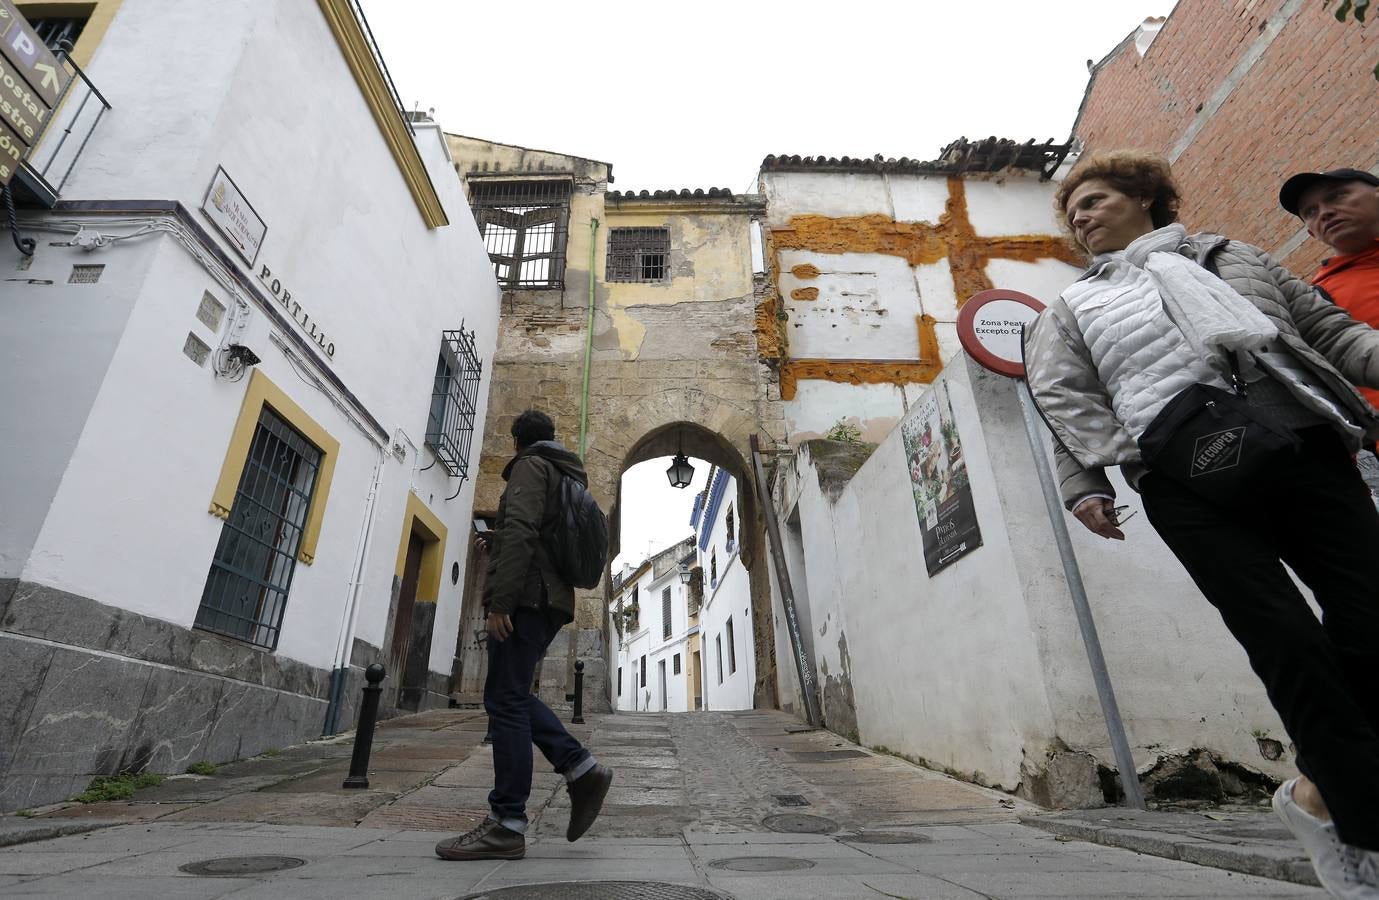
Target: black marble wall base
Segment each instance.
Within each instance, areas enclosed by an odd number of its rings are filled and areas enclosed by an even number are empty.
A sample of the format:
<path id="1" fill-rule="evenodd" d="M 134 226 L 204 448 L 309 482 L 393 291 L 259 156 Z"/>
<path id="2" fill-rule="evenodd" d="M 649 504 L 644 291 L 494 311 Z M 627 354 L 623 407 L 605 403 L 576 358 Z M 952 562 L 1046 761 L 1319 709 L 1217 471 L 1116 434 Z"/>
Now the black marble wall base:
<path id="1" fill-rule="evenodd" d="M 62 801 L 85 788 L 91 777 L 125 771 L 180 773 L 197 761 L 221 763 L 320 738 L 327 708 L 330 672 L 245 645 L 34 584 L 0 579 L 0 813 Z M 339 730 L 353 730 L 364 681 L 363 668 L 380 657 L 379 649 L 356 639 L 341 699 Z M 396 716 L 399 710 L 385 705 L 379 716 Z"/>

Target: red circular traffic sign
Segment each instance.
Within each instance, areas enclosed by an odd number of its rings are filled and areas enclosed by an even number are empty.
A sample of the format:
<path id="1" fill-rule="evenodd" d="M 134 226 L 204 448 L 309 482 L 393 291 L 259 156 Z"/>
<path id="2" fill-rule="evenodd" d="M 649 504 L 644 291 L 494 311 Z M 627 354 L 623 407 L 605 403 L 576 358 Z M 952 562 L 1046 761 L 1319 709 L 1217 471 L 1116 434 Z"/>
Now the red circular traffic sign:
<path id="1" fill-rule="evenodd" d="M 1033 320 L 1046 306 L 1038 299 L 1018 291 L 997 288 L 980 292 L 968 299 L 959 312 L 957 323 L 958 336 L 963 348 L 980 364 L 989 370 L 1008 377 L 1023 378 L 1025 374 L 1021 342 L 1022 328 Z"/>

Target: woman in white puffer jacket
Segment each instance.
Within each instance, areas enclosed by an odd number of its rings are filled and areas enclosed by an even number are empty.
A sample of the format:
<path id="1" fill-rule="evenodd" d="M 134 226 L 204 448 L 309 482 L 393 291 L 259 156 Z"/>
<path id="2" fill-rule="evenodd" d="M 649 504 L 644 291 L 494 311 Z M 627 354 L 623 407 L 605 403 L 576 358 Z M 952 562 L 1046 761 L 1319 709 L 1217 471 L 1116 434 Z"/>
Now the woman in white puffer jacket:
<path id="1" fill-rule="evenodd" d="M 1356 446 L 1379 435 L 1375 411 L 1350 385 L 1379 386 L 1379 333 L 1349 317 L 1256 248 L 1212 234 L 1189 235 L 1177 221 L 1178 194 L 1166 161 L 1146 154 L 1122 151 L 1084 158 L 1061 184 L 1056 205 L 1078 244 L 1092 257 L 1090 269 L 1032 324 L 1025 336 L 1027 378 L 1032 393 L 1054 435 L 1065 504 L 1090 531 L 1124 541 L 1105 468 L 1117 464 L 1142 497 L 1148 519 L 1241 643 L 1298 750 L 1298 766 L 1306 774 L 1279 787 L 1273 806 L 1307 849 L 1323 885 L 1336 897 L 1379 899 L 1379 516 L 1350 457 Z M 1301 444 L 1299 454 L 1234 505 L 1211 500 L 1144 464 L 1137 442 L 1169 401 L 1192 384 L 1229 385 L 1232 357 L 1248 386 L 1244 402 Z M 1286 563 L 1309 587 L 1325 615 L 1319 622 L 1284 568 Z"/>

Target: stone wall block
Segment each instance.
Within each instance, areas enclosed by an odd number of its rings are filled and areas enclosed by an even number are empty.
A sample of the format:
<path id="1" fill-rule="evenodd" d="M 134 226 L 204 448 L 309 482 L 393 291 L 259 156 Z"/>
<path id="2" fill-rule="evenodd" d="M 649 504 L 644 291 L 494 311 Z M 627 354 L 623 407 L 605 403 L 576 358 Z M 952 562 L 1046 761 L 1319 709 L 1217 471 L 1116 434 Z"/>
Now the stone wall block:
<path id="1" fill-rule="evenodd" d="M 0 657 L 6 661 L 6 677 L 0 679 L 0 775 L 4 774 L 8 769 L 37 700 L 55 650 L 52 646 L 28 642 L 0 635 Z"/>
<path id="2" fill-rule="evenodd" d="M 214 678 L 176 670 L 153 669 L 120 766 L 122 770 L 146 771 L 169 774 L 181 773 L 191 764 L 202 760 L 221 690 L 220 682 Z"/>
<path id="3" fill-rule="evenodd" d="M 41 689 L 8 770 L 8 775 L 55 775 L 112 774 L 118 769 L 130 732 L 136 718 L 152 668 L 136 663 L 59 648 L 53 655 Z"/>
<path id="4" fill-rule="evenodd" d="M 277 700 L 274 693 L 247 683 L 223 681 L 214 724 L 206 741 L 204 753 L 206 761 L 219 763 L 257 754 L 268 748 L 281 746 L 286 742 L 273 730 L 272 715 Z"/>

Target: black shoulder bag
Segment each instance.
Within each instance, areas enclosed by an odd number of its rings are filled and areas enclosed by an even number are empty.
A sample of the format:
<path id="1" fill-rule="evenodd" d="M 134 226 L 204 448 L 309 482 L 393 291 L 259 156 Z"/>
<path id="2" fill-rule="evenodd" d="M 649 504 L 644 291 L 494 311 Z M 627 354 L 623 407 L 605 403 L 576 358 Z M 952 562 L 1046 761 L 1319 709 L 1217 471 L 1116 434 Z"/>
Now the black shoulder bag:
<path id="1" fill-rule="evenodd" d="M 1208 500 L 1233 505 L 1260 490 L 1263 477 L 1288 462 L 1297 452 L 1300 442 L 1291 430 L 1276 424 L 1246 401 L 1247 390 L 1234 354 L 1229 354 L 1232 392 L 1202 383 L 1193 384 L 1170 400 L 1144 431 L 1138 442 L 1142 457 L 1149 470 L 1168 477 Z"/>

